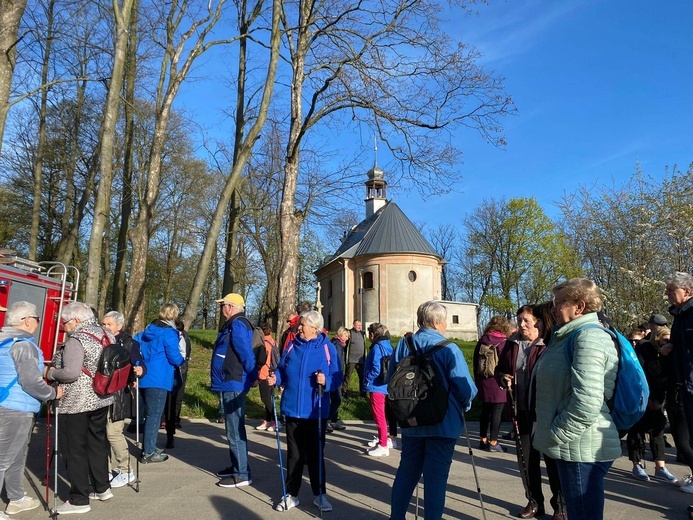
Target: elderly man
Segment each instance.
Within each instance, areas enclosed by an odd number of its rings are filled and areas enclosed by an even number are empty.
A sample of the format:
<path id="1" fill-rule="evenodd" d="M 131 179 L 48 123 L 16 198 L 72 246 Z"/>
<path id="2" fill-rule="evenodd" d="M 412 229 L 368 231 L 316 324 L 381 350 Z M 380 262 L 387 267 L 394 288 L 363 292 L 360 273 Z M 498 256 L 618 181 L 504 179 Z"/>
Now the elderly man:
<path id="1" fill-rule="evenodd" d="M 63 396 L 61 387 L 54 389 L 45 383 L 42 377 L 44 359 L 41 351 L 35 343 L 33 335 L 39 324 L 39 319 L 36 306 L 26 301 L 19 301 L 9 306 L 5 319 L 5 326 L 0 331 L 0 490 L 4 485 L 9 502 L 5 513 L 13 514 L 34 509 L 40 505 L 40 501 L 26 495 L 24 491 L 24 470 L 26 461 L 29 435 L 34 423 L 35 415 L 40 409 L 41 401 L 51 400 Z M 4 513 L 0 513 L 0 518 L 10 518 Z"/>
<path id="2" fill-rule="evenodd" d="M 220 393 L 231 462 L 230 466 L 216 473 L 221 479 L 218 485 L 222 487 L 238 487 L 247 486 L 252 483 L 248 461 L 247 440 L 245 425 L 245 397 L 252 383 L 257 379 L 256 360 L 252 348 L 253 327 L 245 316 L 245 303 L 242 295 L 230 293 L 216 302 L 221 304 L 221 311 L 226 320 L 219 333 L 213 349 L 211 364 L 211 390 Z"/>
<path id="3" fill-rule="evenodd" d="M 355 370 L 358 377 L 360 395 L 365 396 L 363 389 L 363 380 L 366 354 L 365 337 L 365 333 L 362 329 L 362 322 L 354 319 L 352 328 L 350 331 L 350 337 L 346 349 L 346 362 L 344 378 L 342 386 L 342 395 L 346 397 L 351 377 Z"/>
<path id="4" fill-rule="evenodd" d="M 60 318 L 68 337 L 64 347 L 57 351 L 52 361 L 53 366 L 46 369 L 45 376 L 49 381 L 58 381 L 66 392 L 59 407 L 59 449 L 67 468 L 67 476 L 70 483 L 69 499 L 57 507 L 56 514 L 81 514 L 90 511 L 90 499 L 107 500 L 113 497 L 110 487 L 108 469 L 109 446 L 106 436 L 107 414 L 109 406 L 113 403 L 113 396 L 102 397 L 94 392 L 91 374 L 96 372 L 103 346 L 115 342 L 115 337 L 108 331 L 99 326 L 90 307 L 84 303 L 72 302 L 63 308 Z M 95 488 L 95 493 L 89 494 L 90 484 Z"/>
<path id="5" fill-rule="evenodd" d="M 122 487 L 135 480 L 134 472 L 130 469 L 128 444 L 123 433 L 124 419 L 132 416 L 132 402 L 130 389 L 126 387 L 113 394 L 114 402 L 110 409 L 106 429 L 107 437 L 111 450 L 111 458 L 113 465 L 111 484 L 112 488 Z M 116 311 L 107 312 L 102 321 L 103 326 L 115 336 L 117 342 L 123 345 L 130 353 L 130 358 L 132 366 L 132 377 L 130 381 L 136 386 L 135 377 L 142 377 L 146 371 L 146 367 L 140 351 L 140 344 L 129 335 L 123 331 L 124 321 L 124 315 Z"/>

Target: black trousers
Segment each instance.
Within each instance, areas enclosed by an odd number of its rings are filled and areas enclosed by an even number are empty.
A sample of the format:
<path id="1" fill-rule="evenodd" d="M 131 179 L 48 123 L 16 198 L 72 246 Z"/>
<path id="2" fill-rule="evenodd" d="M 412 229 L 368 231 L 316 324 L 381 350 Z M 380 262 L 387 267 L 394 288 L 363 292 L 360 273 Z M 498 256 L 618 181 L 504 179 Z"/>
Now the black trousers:
<path id="1" fill-rule="evenodd" d="M 303 419 L 287 417 L 286 422 L 287 450 L 287 479 L 286 483 L 287 493 L 295 497 L 298 495 L 302 481 L 304 464 L 308 466 L 309 478 L 313 495 L 318 496 L 322 487 L 322 493 L 326 494 L 325 477 L 324 450 L 326 418 L 322 419 L 321 440 L 318 436 L 318 419 Z M 322 463 L 322 482 L 320 482 L 319 467 L 319 462 Z"/>
<path id="2" fill-rule="evenodd" d="M 66 467 L 68 479 L 70 483 L 69 501 L 75 505 L 89 505 L 90 480 L 93 485 L 95 491 L 99 493 L 104 492 L 110 488 L 108 469 L 108 459 L 110 448 L 106 434 L 107 415 L 108 407 L 103 407 L 97 410 L 73 414 L 59 414 L 58 445 Z"/>
<path id="3" fill-rule="evenodd" d="M 273 404 L 273 398 L 274 386 L 270 386 L 265 378 L 265 380 L 259 380 L 258 384 L 261 400 L 265 408 L 265 413 L 264 420 L 268 422 L 274 421 Z"/>
<path id="4" fill-rule="evenodd" d="M 499 432 L 502 414 L 505 403 L 494 403 L 482 402 L 482 405 L 480 417 L 480 438 L 486 438 L 490 427 L 490 435 L 487 436 L 493 441 L 497 441 Z"/>
<path id="5" fill-rule="evenodd" d="M 630 460 L 637 463 L 641 461 L 641 453 L 643 453 L 645 448 L 645 433 L 649 433 L 650 437 L 650 448 L 655 461 L 665 461 L 665 446 L 663 432 L 666 425 L 666 418 L 661 410 L 646 410 L 643 416 L 632 428 L 628 430 L 627 439 L 627 447 Z"/>
<path id="6" fill-rule="evenodd" d="M 176 423 L 180 423 L 180 414 L 185 393 L 185 388 L 187 379 L 188 367 L 187 362 L 177 368 L 180 379 L 176 375 L 176 383 L 172 391 L 167 393 L 162 419 L 165 423 L 167 437 L 174 437 L 176 429 Z M 142 413 L 142 409 L 139 411 Z"/>
<path id="7" fill-rule="evenodd" d="M 386 396 L 385 403 L 385 415 L 388 425 L 388 431 L 390 436 L 396 437 L 398 432 L 397 427 L 398 427 L 397 422 L 393 413 L 392 412 L 391 407 L 389 401 Z"/>
<path id="8" fill-rule="evenodd" d="M 342 386 L 342 394 L 346 395 L 349 385 L 352 374 L 356 371 L 359 381 L 359 394 L 365 394 L 363 387 L 364 369 L 365 367 L 363 363 L 359 362 L 357 363 L 347 363 L 345 367 L 345 371 L 344 378 Z"/>
<path id="9" fill-rule="evenodd" d="M 666 403 L 666 410 L 674 443 L 677 449 L 677 453 L 682 457 L 693 474 L 693 450 L 690 445 L 689 440 L 690 438 L 681 396 L 681 389 L 679 384 L 676 388 L 667 392 Z"/>

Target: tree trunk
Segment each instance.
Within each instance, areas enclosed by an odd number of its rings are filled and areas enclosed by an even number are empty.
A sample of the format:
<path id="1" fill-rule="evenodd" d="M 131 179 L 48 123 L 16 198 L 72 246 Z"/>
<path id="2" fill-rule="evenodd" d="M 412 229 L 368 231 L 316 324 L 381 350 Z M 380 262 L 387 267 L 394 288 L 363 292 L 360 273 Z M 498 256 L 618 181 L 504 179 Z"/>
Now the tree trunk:
<path id="1" fill-rule="evenodd" d="M 127 59 L 125 69 L 125 101 L 124 108 L 125 130 L 125 144 L 123 164 L 123 178 L 121 198 L 121 217 L 118 237 L 111 303 L 112 310 L 122 311 L 124 306 L 126 275 L 127 241 L 132 211 L 133 143 L 135 130 L 134 123 L 135 84 L 137 60 L 137 1 L 133 5 L 130 26 Z"/>
<path id="2" fill-rule="evenodd" d="M 16 45 L 18 41 L 18 33 L 20 22 L 26 7 L 27 0 L 0 0 L 0 154 L 2 151 L 2 144 L 5 125 L 9 108 L 9 98 L 11 91 L 12 78 L 16 62 L 15 58 L 16 54 Z"/>
<path id="3" fill-rule="evenodd" d="M 188 329 L 196 316 L 197 308 L 208 272 L 213 252 L 222 226 L 224 213 L 227 209 L 232 193 L 249 157 L 253 145 L 258 138 L 266 120 L 277 70 L 281 35 L 280 28 L 281 0 L 273 0 L 272 26 L 270 44 L 270 57 L 261 101 L 256 120 L 249 130 L 245 139 L 238 149 L 238 162 L 234 165 L 223 190 L 210 223 L 210 227 L 198 265 L 182 319 Z"/>
<path id="4" fill-rule="evenodd" d="M 122 9 L 118 5 L 118 0 L 113 0 L 114 8 L 116 37 L 113 64 L 101 128 L 100 159 L 101 176 L 99 182 L 90 237 L 85 289 L 85 303 L 95 307 L 98 303 L 101 256 L 105 225 L 110 211 L 111 197 L 111 188 L 113 177 L 113 155 L 116 127 L 120 103 L 120 98 L 123 81 L 123 72 L 129 37 L 128 30 L 130 25 L 129 21 L 133 5 L 135 0 L 122 0 Z"/>

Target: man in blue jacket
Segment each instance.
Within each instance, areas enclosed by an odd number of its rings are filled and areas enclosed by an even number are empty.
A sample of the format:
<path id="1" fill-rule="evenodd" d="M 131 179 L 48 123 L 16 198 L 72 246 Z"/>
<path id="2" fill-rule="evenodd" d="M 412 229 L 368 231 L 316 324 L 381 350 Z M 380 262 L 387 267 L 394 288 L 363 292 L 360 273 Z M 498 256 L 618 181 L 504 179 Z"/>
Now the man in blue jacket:
<path id="1" fill-rule="evenodd" d="M 245 405 L 246 395 L 251 385 L 257 378 L 256 362 L 252 347 L 253 328 L 245 315 L 245 304 L 242 295 L 230 293 L 215 302 L 221 304 L 221 311 L 226 320 L 214 345 L 211 363 L 211 390 L 220 393 L 222 407 L 225 419 L 226 433 L 229 446 L 231 465 L 217 473 L 221 479 L 218 485 L 222 487 L 238 487 L 247 486 L 252 483 L 250 470 L 248 462 L 247 437 L 245 426 Z"/>

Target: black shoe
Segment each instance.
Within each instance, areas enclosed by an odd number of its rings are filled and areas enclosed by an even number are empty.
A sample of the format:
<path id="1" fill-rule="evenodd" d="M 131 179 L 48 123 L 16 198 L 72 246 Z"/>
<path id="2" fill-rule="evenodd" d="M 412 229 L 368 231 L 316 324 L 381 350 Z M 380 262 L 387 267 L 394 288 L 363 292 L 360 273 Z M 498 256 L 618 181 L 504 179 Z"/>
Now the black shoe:
<path id="1" fill-rule="evenodd" d="M 215 421 L 217 423 L 221 424 L 225 423 L 225 416 L 223 415 L 219 415 Z"/>
<path id="2" fill-rule="evenodd" d="M 166 461 L 169 457 L 166 454 L 155 451 L 155 452 L 149 455 L 142 455 L 140 461 L 142 464 L 162 462 Z"/>
<path id="3" fill-rule="evenodd" d="M 167 437 L 167 441 L 165 447 L 165 449 L 173 449 L 174 447 L 174 437 L 170 436 L 172 437 Z"/>
<path id="4" fill-rule="evenodd" d="M 332 422 L 328 421 L 325 428 L 327 433 L 332 433 L 334 430 L 334 425 Z"/>
<path id="5" fill-rule="evenodd" d="M 216 475 L 221 478 L 224 478 L 231 477 L 235 474 L 235 470 L 231 467 L 228 467 L 224 469 L 217 472 Z"/>

